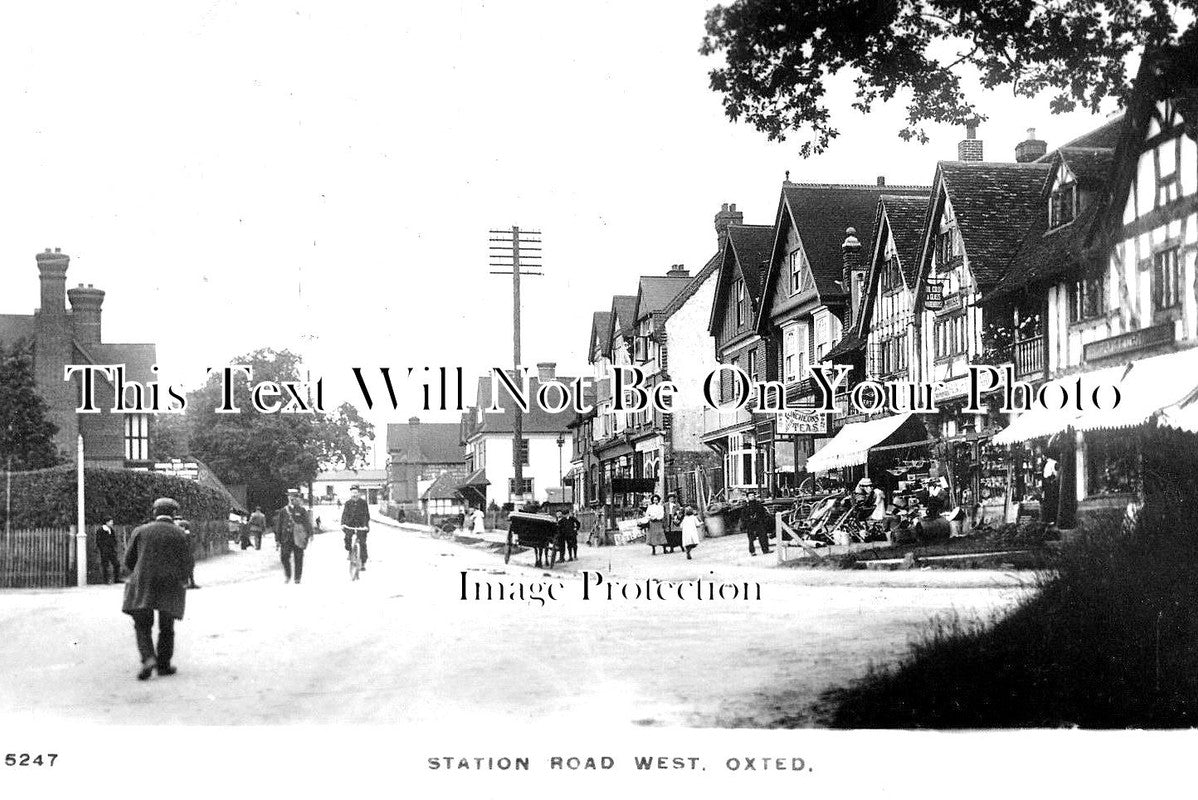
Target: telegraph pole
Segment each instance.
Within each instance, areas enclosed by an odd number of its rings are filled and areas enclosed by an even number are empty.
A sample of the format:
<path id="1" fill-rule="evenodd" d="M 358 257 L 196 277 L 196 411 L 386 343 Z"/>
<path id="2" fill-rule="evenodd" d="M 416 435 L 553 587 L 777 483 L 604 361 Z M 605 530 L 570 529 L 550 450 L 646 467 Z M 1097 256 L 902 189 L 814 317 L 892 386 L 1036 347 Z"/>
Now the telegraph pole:
<path id="1" fill-rule="evenodd" d="M 521 364 L 521 340 L 520 279 L 522 275 L 533 276 L 542 276 L 540 259 L 541 231 L 521 230 L 517 225 L 508 229 L 490 230 L 490 266 L 505 268 L 501 271 L 492 271 L 491 274 L 512 275 L 513 305 L 513 366 L 518 370 Z M 515 409 L 513 429 L 513 464 L 515 493 L 523 495 L 523 444 L 522 411 L 517 405 Z M 523 271 L 522 267 L 528 267 L 529 271 Z"/>

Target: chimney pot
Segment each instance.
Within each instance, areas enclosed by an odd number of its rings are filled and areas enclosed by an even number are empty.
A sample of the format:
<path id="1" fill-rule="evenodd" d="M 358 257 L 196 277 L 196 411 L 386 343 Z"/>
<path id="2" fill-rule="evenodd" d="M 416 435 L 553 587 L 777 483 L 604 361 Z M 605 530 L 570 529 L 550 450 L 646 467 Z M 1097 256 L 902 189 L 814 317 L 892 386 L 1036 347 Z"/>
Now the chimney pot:
<path id="1" fill-rule="evenodd" d="M 556 379 L 556 362 L 537 362 L 538 381 L 543 382 L 550 381 Z"/>
<path id="2" fill-rule="evenodd" d="M 966 126 L 967 133 L 966 138 L 971 140 L 976 139 L 976 134 L 977 128 L 976 124 L 970 124 Z"/>
<path id="3" fill-rule="evenodd" d="M 408 421 L 409 425 L 414 425 L 419 423 L 420 421 L 419 417 L 415 416 L 410 417 Z"/>
<path id="4" fill-rule="evenodd" d="M 879 175 L 876 180 L 877 186 L 886 186 L 886 181 L 885 176 Z"/>

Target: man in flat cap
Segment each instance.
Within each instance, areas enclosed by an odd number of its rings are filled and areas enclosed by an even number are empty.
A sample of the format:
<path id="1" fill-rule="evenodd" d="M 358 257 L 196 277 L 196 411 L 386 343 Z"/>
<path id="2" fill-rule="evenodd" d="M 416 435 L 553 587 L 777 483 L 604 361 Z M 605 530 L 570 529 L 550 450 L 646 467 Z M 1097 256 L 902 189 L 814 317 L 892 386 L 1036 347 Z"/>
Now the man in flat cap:
<path id="1" fill-rule="evenodd" d="M 360 549 L 361 569 L 365 570 L 368 556 L 367 545 L 367 535 L 369 530 L 370 518 L 369 508 L 366 500 L 362 496 L 359 486 L 355 485 L 351 487 L 351 498 L 345 502 L 341 518 L 341 523 L 344 535 L 344 545 L 348 554 L 351 550 L 353 534 L 357 534 L 359 541 Z"/>
<path id="2" fill-rule="evenodd" d="M 133 618 L 137 643 L 142 665 L 137 675 L 138 680 L 147 680 L 155 669 L 162 676 L 175 674 L 176 668 L 171 664 L 174 648 L 174 622 L 183 619 L 187 582 L 194 566 L 191 550 L 186 534 L 173 520 L 179 511 L 179 504 L 171 498 L 159 498 L 153 504 L 153 521 L 135 529 L 125 556 L 125 566 L 130 572 L 126 585 L 122 611 Z M 154 611 L 158 611 L 158 642 L 155 648 L 153 629 Z"/>
<path id="3" fill-rule="evenodd" d="M 312 523 L 307 510 L 303 505 L 299 490 L 289 490 L 289 504 L 278 512 L 275 522 L 275 536 L 285 574 L 285 583 L 292 583 L 292 562 L 294 562 L 294 583 L 301 584 L 303 569 L 304 551 L 313 534 Z"/>

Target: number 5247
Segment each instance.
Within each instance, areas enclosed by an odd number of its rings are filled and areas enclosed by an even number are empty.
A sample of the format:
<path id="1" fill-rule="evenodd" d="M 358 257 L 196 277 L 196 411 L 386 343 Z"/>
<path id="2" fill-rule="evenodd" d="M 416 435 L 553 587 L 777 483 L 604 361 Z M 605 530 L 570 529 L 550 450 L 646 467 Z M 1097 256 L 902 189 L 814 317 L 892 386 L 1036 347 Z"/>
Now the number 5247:
<path id="1" fill-rule="evenodd" d="M 30 754 L 26 753 L 20 754 L 9 753 L 5 755 L 5 766 L 53 766 L 59 754 Z"/>

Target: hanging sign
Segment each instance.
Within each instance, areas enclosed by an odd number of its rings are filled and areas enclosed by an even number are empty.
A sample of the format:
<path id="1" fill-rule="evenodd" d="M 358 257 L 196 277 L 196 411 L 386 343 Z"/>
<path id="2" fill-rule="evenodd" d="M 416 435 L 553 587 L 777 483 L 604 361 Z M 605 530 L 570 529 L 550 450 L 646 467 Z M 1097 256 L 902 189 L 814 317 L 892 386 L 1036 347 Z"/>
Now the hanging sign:
<path id="1" fill-rule="evenodd" d="M 925 283 L 925 292 L 923 302 L 924 307 L 929 310 L 940 310 L 944 305 L 944 298 L 943 294 L 944 282 L 938 279 L 927 279 Z"/>

